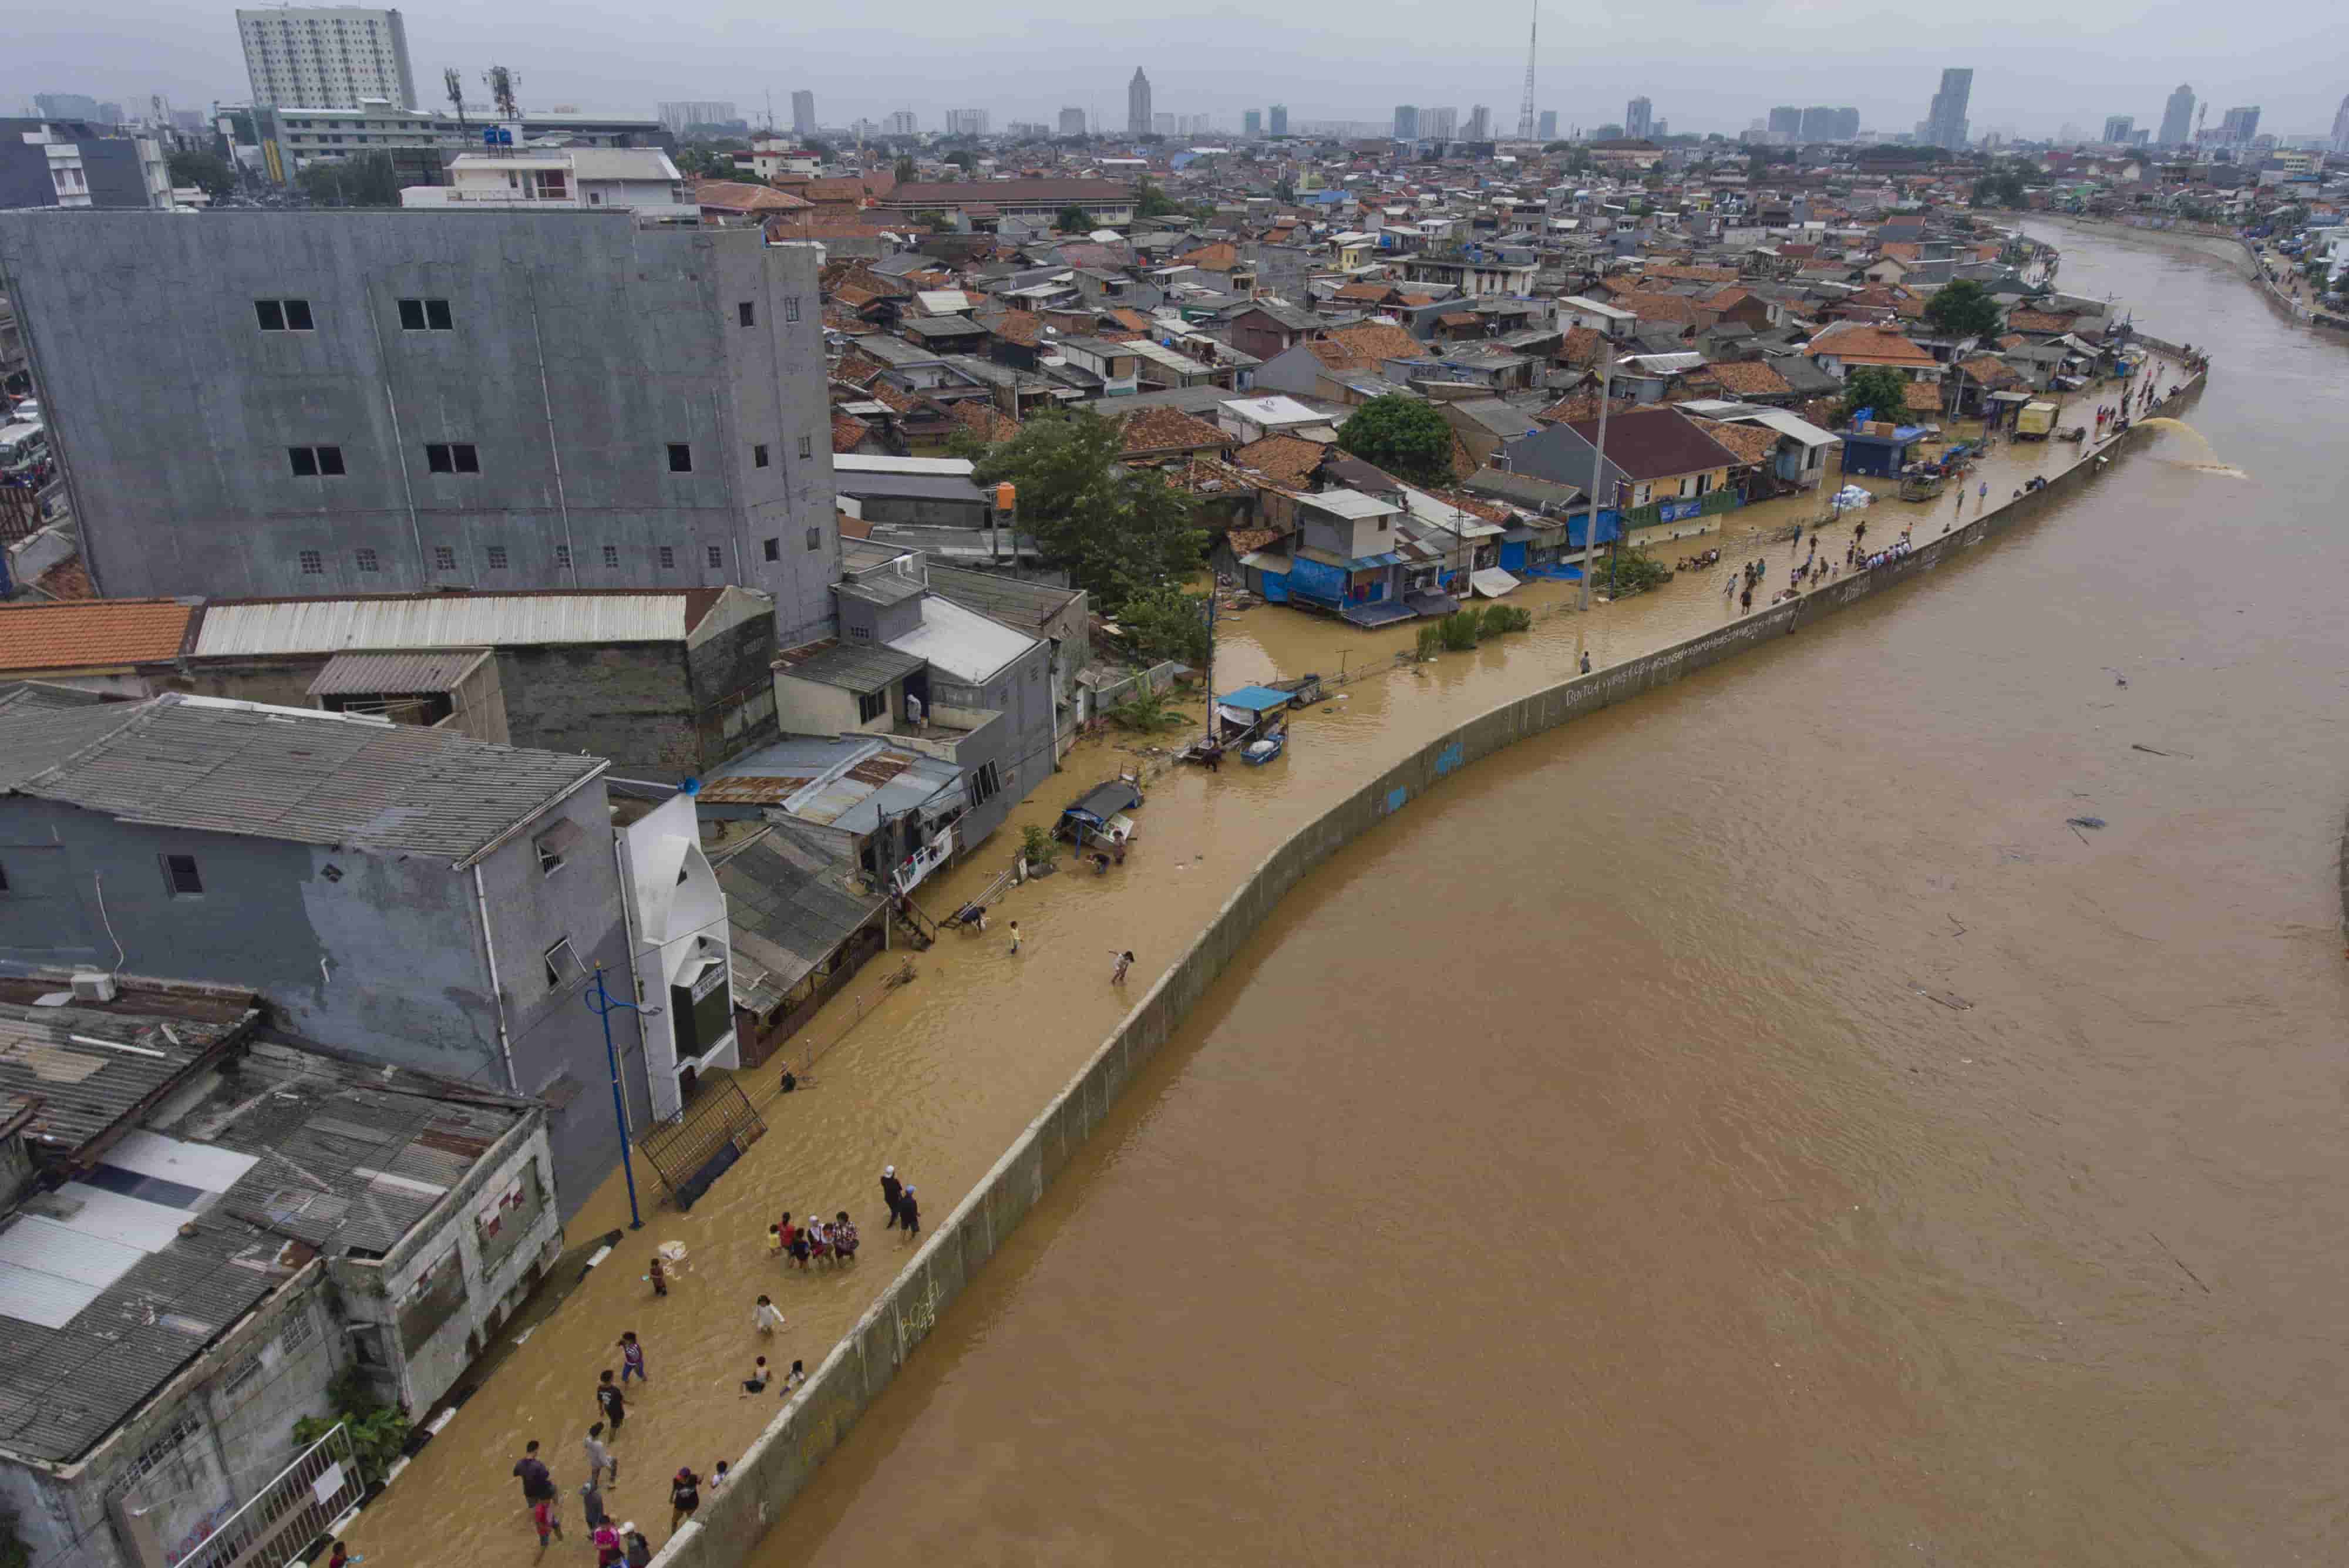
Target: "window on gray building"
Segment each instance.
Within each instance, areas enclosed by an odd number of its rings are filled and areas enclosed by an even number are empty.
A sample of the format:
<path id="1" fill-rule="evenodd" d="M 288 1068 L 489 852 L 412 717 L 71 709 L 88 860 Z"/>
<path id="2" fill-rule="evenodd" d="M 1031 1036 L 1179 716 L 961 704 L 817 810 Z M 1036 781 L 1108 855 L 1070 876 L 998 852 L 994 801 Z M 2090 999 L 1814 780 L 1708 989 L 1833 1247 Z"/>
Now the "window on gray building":
<path id="1" fill-rule="evenodd" d="M 379 570 L 379 558 L 377 551 L 371 548 L 359 548 L 356 552 L 357 568 L 363 572 L 373 573 Z"/>
<path id="2" fill-rule="evenodd" d="M 1001 790 L 996 762 L 990 761 L 985 763 L 971 775 L 971 793 L 974 805 L 983 805 Z"/>
<path id="3" fill-rule="evenodd" d="M 738 304 L 738 313 L 739 324 L 744 327 L 752 327 L 755 324 L 755 309 L 753 301 L 742 301 Z"/>
<path id="4" fill-rule="evenodd" d="M 401 327 L 406 331 L 450 331 L 453 329 L 452 317 L 449 300 L 440 298 L 403 298 L 397 301 Z"/>
<path id="5" fill-rule="evenodd" d="M 770 466 L 770 447 L 762 443 L 754 445 L 753 452 L 754 467 L 763 469 Z"/>
<path id="6" fill-rule="evenodd" d="M 434 555 L 435 570 L 450 571 L 455 569 L 456 560 L 453 547 L 446 546 L 434 546 Z"/>
<path id="7" fill-rule="evenodd" d="M 293 475 L 299 477 L 341 476 L 346 472 L 343 456 L 338 446 L 318 446 L 315 447 L 294 447 L 287 449 Z"/>
<path id="8" fill-rule="evenodd" d="M 885 691 L 858 694 L 859 722 L 866 722 L 882 717 L 888 710 L 888 696 Z"/>
<path id="9" fill-rule="evenodd" d="M 821 550 L 823 546 L 823 533 L 821 525 L 810 525 L 806 531 L 807 549 L 812 552 Z"/>
<path id="10" fill-rule="evenodd" d="M 492 546 L 487 549 L 488 566 L 493 570 L 504 570 L 507 566 L 507 549 L 502 546 Z"/>
<path id="11" fill-rule="evenodd" d="M 323 575 L 323 554 L 317 550 L 303 550 L 298 553 L 299 568 L 304 575 Z"/>
<path id="12" fill-rule="evenodd" d="M 812 459 L 812 438 L 806 435 L 802 435 L 798 438 L 797 447 L 798 456 L 802 460 Z"/>
<path id="13" fill-rule="evenodd" d="M 480 472 L 476 445 L 470 443 L 427 443 L 426 450 L 429 471 L 440 473 L 476 473 Z"/>
<path id="14" fill-rule="evenodd" d="M 556 563 L 559 568 L 569 568 L 572 564 L 572 553 L 569 545 L 564 545 L 556 546 Z"/>
<path id="15" fill-rule="evenodd" d="M 771 537 L 762 542 L 762 558 L 770 562 L 780 561 L 780 544 L 778 539 Z"/>
<path id="16" fill-rule="evenodd" d="M 546 949 L 543 957 L 544 974 L 550 990 L 558 989 L 577 973 L 585 972 L 574 952 L 570 940 L 566 937 L 559 940 Z"/>
<path id="17" fill-rule="evenodd" d="M 690 445 L 687 443 L 668 443 L 667 447 L 667 470 L 672 472 L 692 472 L 692 457 Z"/>
<path id="18" fill-rule="evenodd" d="M 310 305 L 305 299 L 286 298 L 283 299 L 259 299 L 254 302 L 259 327 L 264 331 L 309 331 L 315 327 Z"/>
<path id="19" fill-rule="evenodd" d="M 607 568 L 616 568 L 620 564 L 619 551 L 616 545 L 606 545 L 602 547 L 603 565 Z"/>
<path id="20" fill-rule="evenodd" d="M 175 898 L 202 896 L 204 890 L 196 860 L 192 856 L 179 854 L 166 854 L 160 857 L 169 895 Z"/>
<path id="21" fill-rule="evenodd" d="M 801 301 L 798 296 L 786 296 L 784 301 L 786 322 L 798 322 L 801 318 Z"/>
<path id="22" fill-rule="evenodd" d="M 673 568 L 675 564 L 675 553 L 673 547 L 664 545 L 657 548 L 657 559 L 659 566 L 664 569 Z"/>
<path id="23" fill-rule="evenodd" d="M 723 558 L 721 547 L 717 545 L 707 546 L 706 557 L 708 566 L 712 568 L 722 567 Z"/>

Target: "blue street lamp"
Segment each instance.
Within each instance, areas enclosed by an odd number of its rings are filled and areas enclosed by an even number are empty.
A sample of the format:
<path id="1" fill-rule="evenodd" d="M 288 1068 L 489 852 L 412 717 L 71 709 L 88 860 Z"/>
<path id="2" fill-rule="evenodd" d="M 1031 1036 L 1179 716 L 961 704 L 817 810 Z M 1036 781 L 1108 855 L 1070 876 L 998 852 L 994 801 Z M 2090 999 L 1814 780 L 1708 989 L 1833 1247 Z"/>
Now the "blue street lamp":
<path id="1" fill-rule="evenodd" d="M 604 965 L 595 966 L 594 989 L 583 997 L 586 1004 L 601 1019 L 606 1046 L 616 1123 L 620 1135 L 622 1158 L 631 1211 L 630 1230 L 640 1230 L 642 1225 L 629 1149 L 629 1134 L 624 1109 L 619 1066 L 609 1022 L 609 1012 L 621 1008 L 636 1012 L 641 1016 L 658 1012 L 660 1009 L 647 1009 L 612 996 L 604 984 Z"/>

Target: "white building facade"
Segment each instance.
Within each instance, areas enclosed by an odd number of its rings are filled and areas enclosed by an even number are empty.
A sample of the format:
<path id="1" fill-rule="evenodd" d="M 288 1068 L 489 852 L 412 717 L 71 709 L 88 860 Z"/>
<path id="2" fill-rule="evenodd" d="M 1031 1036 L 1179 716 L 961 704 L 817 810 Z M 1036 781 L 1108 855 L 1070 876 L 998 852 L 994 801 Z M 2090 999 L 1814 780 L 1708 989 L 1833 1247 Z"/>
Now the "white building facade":
<path id="1" fill-rule="evenodd" d="M 254 105 L 357 106 L 364 98 L 378 98 L 412 109 L 417 99 L 402 16 L 398 10 L 339 5 L 236 11 Z"/>

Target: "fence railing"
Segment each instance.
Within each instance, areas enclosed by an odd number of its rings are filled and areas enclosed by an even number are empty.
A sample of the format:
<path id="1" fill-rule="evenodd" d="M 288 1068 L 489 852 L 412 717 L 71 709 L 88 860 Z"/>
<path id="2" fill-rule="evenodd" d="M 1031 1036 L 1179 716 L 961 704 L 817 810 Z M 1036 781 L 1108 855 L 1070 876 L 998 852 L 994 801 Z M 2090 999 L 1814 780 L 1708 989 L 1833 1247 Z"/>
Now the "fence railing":
<path id="1" fill-rule="evenodd" d="M 144 1568 L 272 1568 L 295 1559 L 361 1499 L 367 1485 L 347 1425 L 339 1424 L 305 1449 L 247 1501 L 191 1541 L 157 1542 L 136 1511 L 125 1509 L 134 1523 L 130 1532 Z"/>

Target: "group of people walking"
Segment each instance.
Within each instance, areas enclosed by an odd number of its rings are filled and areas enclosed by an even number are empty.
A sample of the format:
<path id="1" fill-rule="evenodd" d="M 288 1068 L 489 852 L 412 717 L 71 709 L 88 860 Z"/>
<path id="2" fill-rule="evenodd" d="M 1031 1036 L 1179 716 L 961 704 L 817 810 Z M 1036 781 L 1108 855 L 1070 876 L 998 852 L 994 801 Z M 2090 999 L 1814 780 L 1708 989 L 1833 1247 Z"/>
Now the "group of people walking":
<path id="1" fill-rule="evenodd" d="M 844 1265 L 854 1261 L 861 1240 L 846 1210 L 838 1211 L 829 1222 L 810 1214 L 803 1222 L 795 1222 L 792 1211 L 785 1210 L 779 1223 L 770 1226 L 767 1241 L 768 1257 L 778 1262 L 787 1258 L 803 1272 L 817 1264 Z"/>

